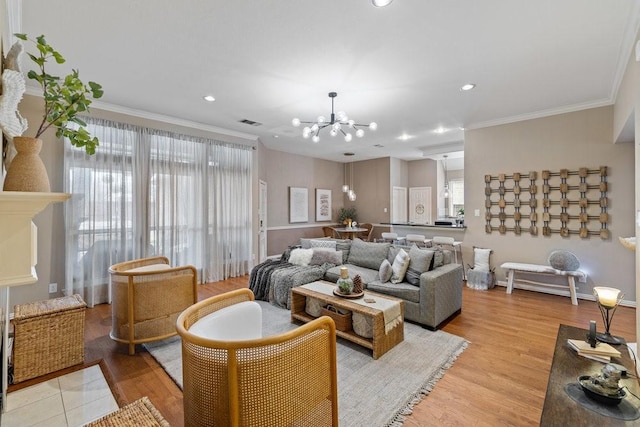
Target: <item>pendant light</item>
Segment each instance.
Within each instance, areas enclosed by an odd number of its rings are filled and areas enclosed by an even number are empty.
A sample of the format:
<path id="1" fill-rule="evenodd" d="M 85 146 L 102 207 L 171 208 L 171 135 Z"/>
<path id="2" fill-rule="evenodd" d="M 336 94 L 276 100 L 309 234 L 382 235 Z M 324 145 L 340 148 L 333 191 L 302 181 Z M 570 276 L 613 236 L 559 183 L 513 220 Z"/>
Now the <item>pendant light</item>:
<path id="1" fill-rule="evenodd" d="M 348 191 L 348 197 L 350 201 L 354 202 L 357 198 L 356 194 L 354 190 L 353 179 L 353 163 L 350 163 L 350 188 Z"/>
<path id="2" fill-rule="evenodd" d="M 347 181 L 347 165 L 348 164 L 344 163 L 343 168 L 343 182 L 345 182 L 342 187 L 342 191 L 343 193 L 347 193 L 348 192 L 350 188 L 348 184 L 346 183 Z"/>
<path id="3" fill-rule="evenodd" d="M 445 175 L 445 178 L 444 187 L 441 193 L 441 197 L 446 198 L 450 198 L 451 194 L 449 187 L 448 175 L 446 163 L 446 158 L 447 160 L 448 155 L 443 155 L 443 167 Z"/>

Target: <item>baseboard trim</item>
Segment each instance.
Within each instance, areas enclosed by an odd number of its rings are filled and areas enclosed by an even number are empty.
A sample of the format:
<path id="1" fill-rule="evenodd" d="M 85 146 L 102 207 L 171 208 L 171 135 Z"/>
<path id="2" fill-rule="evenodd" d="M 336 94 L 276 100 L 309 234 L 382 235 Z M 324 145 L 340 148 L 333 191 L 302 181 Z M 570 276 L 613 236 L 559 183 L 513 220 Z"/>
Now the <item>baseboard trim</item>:
<path id="1" fill-rule="evenodd" d="M 568 290 L 555 289 L 541 285 L 534 285 L 518 282 L 516 278 L 514 281 L 514 289 L 521 289 L 526 290 L 567 297 L 570 298 L 570 294 Z M 578 299 L 586 300 L 595 302 L 595 297 L 591 294 L 577 293 L 576 294 Z M 637 307 L 636 301 L 628 300 L 623 299 L 620 304 L 621 306 L 632 307 Z M 497 286 L 507 287 L 507 281 L 497 281 Z"/>

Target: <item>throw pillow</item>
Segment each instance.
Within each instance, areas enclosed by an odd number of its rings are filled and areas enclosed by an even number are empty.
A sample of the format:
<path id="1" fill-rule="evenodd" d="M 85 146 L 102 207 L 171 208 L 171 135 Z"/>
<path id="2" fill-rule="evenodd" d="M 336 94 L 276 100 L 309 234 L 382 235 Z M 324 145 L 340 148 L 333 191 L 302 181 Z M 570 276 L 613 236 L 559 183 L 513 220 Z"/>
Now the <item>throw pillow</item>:
<path id="1" fill-rule="evenodd" d="M 489 272 L 490 270 L 490 263 L 489 258 L 490 260 L 491 249 L 474 247 L 474 270 L 478 271 Z"/>
<path id="2" fill-rule="evenodd" d="M 393 272 L 391 263 L 386 259 L 381 263 L 379 271 L 379 277 L 381 282 L 384 283 L 388 282 L 391 278 Z"/>
<path id="3" fill-rule="evenodd" d="M 313 255 L 313 249 L 306 249 L 299 248 L 292 250 L 289 259 L 289 263 L 296 265 L 305 266 L 309 265 Z"/>
<path id="4" fill-rule="evenodd" d="M 548 260 L 550 265 L 554 268 L 558 270 L 567 271 L 574 271 L 579 269 L 580 263 L 577 257 L 573 253 L 563 250 L 556 250 L 551 253 Z"/>
<path id="5" fill-rule="evenodd" d="M 354 239 L 351 246 L 347 263 L 374 270 L 378 270 L 383 260 L 386 259 L 390 244 L 388 243 L 379 243 L 365 242 L 360 239 Z"/>
<path id="6" fill-rule="evenodd" d="M 321 240 L 319 241 L 325 240 L 330 241 L 331 239 L 327 237 L 324 237 L 320 238 L 300 238 L 300 246 L 304 249 L 308 249 L 312 247 L 311 244 L 312 240 Z"/>
<path id="7" fill-rule="evenodd" d="M 325 248 L 312 248 L 313 255 L 308 265 L 321 265 L 325 263 L 329 263 L 335 265 L 342 265 L 342 251 L 337 251 L 333 249 Z"/>
<path id="8" fill-rule="evenodd" d="M 313 248 L 325 248 L 336 249 L 336 241 L 334 240 L 324 240 L 314 239 L 310 241 L 310 247 Z"/>
<path id="9" fill-rule="evenodd" d="M 393 263 L 392 268 L 392 273 L 391 282 L 395 284 L 402 282 L 404 278 L 406 272 L 409 265 L 410 259 L 408 254 L 403 250 L 405 249 L 400 249 Z"/>
<path id="10" fill-rule="evenodd" d="M 429 271 L 433 270 L 444 265 L 444 253 L 442 249 L 443 248 L 437 247 L 432 249 L 434 252 L 434 254 Z"/>
<path id="11" fill-rule="evenodd" d="M 414 244 L 411 248 L 408 255 L 409 255 L 410 260 L 407 271 L 406 270 L 405 280 L 409 283 L 416 286 L 420 286 L 420 275 L 424 272 L 428 271 L 432 263 L 434 256 L 434 251 L 430 250 L 420 249 Z"/>
<path id="12" fill-rule="evenodd" d="M 342 251 L 343 261 L 342 259 L 342 264 L 346 264 L 348 259 L 349 254 L 352 241 L 349 239 L 339 239 L 337 240 L 336 241 L 336 250 L 341 251 Z"/>
<path id="13" fill-rule="evenodd" d="M 283 253 L 281 256 L 280 261 L 284 262 L 288 262 L 292 250 L 293 250 L 300 247 L 298 246 L 289 246 Z"/>

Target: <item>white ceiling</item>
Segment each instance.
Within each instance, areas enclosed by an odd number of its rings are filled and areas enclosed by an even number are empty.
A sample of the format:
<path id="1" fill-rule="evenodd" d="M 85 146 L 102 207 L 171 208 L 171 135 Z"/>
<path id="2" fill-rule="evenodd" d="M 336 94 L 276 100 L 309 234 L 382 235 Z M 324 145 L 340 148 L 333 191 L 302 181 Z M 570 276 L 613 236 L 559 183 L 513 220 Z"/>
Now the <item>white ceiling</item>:
<path id="1" fill-rule="evenodd" d="M 638 28 L 640 8 L 638 0 L 396 0 L 387 8 L 374 8 L 368 0 L 301 0 L 289 1 L 209 0 L 28 0 L 22 4 L 22 31 L 33 37 L 45 33 L 48 41 L 66 57 L 68 66 L 79 69 L 81 78 L 102 83 L 106 94 L 97 106 L 171 117 L 259 138 L 268 148 L 337 161 L 350 161 L 389 156 L 402 159 L 441 158 L 443 153 L 461 151 L 464 135 L 462 128 L 474 128 L 612 103 Z M 380 128 L 346 144 L 342 137 L 331 138 L 325 129 L 318 144 L 302 138 L 302 128 L 293 128 L 290 119 L 314 120 L 318 115 L 330 116 L 329 91 L 339 92 L 334 106 L 361 124 L 376 121 Z M 460 86 L 470 81 L 478 85 L 473 91 L 461 92 Z M 256 127 L 239 123 L 243 118 L 262 123 Z M 207 104 L 201 96 L 212 93 L 217 101 Z M 432 132 L 440 126 L 451 130 L 442 134 Z M 414 137 L 405 141 L 396 139 L 404 133 Z M 341 153 L 354 151 L 355 157 L 345 158 Z"/>

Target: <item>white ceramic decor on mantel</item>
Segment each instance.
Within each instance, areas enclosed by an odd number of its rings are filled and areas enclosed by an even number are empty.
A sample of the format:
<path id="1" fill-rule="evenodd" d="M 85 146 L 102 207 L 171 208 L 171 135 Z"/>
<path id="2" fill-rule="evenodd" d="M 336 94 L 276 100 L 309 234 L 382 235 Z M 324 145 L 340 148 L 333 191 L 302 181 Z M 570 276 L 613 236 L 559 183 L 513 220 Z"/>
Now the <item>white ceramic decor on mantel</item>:
<path id="1" fill-rule="evenodd" d="M 3 294 L 2 299 L 5 303 L 2 323 L 3 329 L 2 372 L 8 372 L 8 329 L 10 308 L 9 297 L 9 287 L 32 284 L 38 282 L 35 267 L 37 263 L 37 228 L 32 221 L 34 216 L 45 209 L 50 203 L 63 202 L 69 198 L 70 194 L 60 193 L 22 192 L 2 191 L 0 195 L 0 290 Z M 3 374 L 2 383 L 2 394 L 3 412 L 6 402 L 6 392 L 8 384 L 8 376 Z"/>

